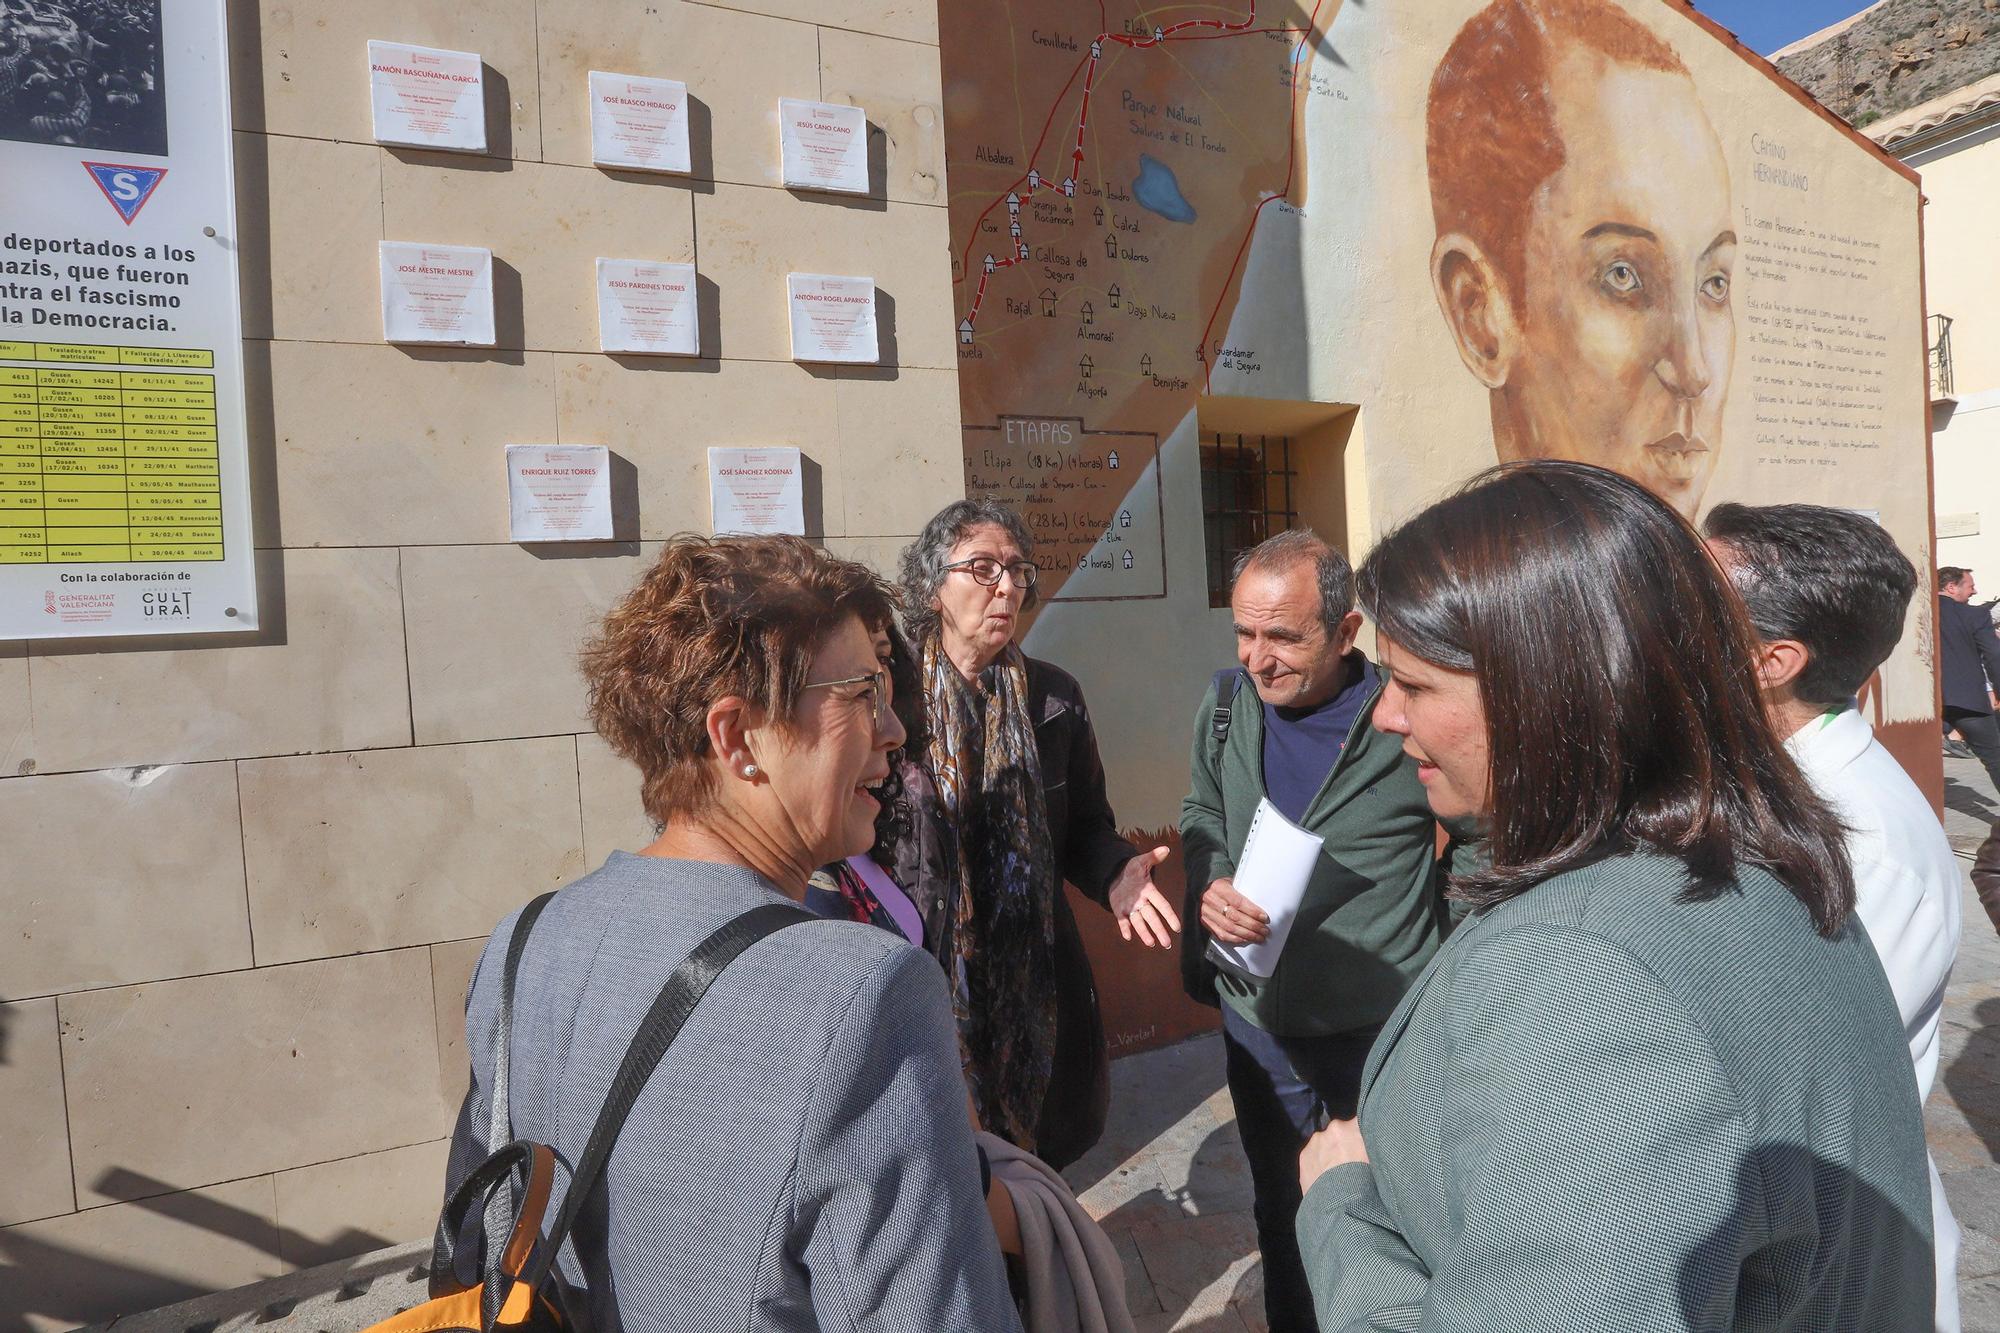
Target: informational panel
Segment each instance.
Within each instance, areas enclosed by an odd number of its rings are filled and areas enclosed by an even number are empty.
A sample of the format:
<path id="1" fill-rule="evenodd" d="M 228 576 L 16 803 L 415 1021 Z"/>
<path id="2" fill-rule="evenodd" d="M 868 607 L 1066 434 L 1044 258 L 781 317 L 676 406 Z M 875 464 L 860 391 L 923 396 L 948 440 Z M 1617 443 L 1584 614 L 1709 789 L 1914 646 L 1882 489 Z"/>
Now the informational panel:
<path id="1" fill-rule="evenodd" d="M 717 534 L 754 534 L 777 533 L 804 535 L 802 459 L 800 450 L 792 447 L 747 448 L 733 447 L 709 447 L 708 452 L 711 497 L 712 531 Z"/>
<path id="2" fill-rule="evenodd" d="M 608 447 L 600 446 L 511 445 L 506 448 L 510 509 L 510 539 L 517 543 L 608 539 L 613 536 Z"/>
<path id="3" fill-rule="evenodd" d="M 492 346 L 496 340 L 492 286 L 492 256 L 485 247 L 433 246 L 399 242 L 379 243 L 382 312 L 386 342 Z"/>
<path id="4" fill-rule="evenodd" d="M 874 278 L 866 277 L 789 273 L 788 292 L 792 353 L 796 361 L 875 364 L 881 358 L 875 311 L 876 299 Z"/>
<path id="5" fill-rule="evenodd" d="M 593 164 L 627 170 L 686 173 L 690 170 L 687 89 L 680 81 L 590 71 L 589 78 Z"/>
<path id="6" fill-rule="evenodd" d="M 966 496 L 997 501 L 1020 514 L 1034 542 L 1043 601 L 1109 601 L 1166 596 L 1164 530 L 1158 479 L 1157 436 L 1148 433 L 1087 431 L 1081 418 L 1001 417 L 995 426 L 967 428 Z"/>
<path id="7" fill-rule="evenodd" d="M 236 631 L 258 626 L 247 468 L 224 0 L 127 0 L 117 5 L 54 3 L 0 8 L 0 72 L 40 71 L 45 77 L 0 79 L 0 639 Z"/>
<path id="8" fill-rule="evenodd" d="M 847 105 L 780 99 L 782 181 L 789 188 L 865 194 L 868 190 L 866 118 L 864 109 Z"/>
<path id="9" fill-rule="evenodd" d="M 698 302 L 696 272 L 694 264 L 601 258 L 596 261 L 601 350 L 611 353 L 694 356 L 699 354 Z"/>
<path id="10" fill-rule="evenodd" d="M 478 54 L 371 40 L 368 45 L 375 139 L 385 144 L 473 152 L 486 151 L 482 61 Z"/>

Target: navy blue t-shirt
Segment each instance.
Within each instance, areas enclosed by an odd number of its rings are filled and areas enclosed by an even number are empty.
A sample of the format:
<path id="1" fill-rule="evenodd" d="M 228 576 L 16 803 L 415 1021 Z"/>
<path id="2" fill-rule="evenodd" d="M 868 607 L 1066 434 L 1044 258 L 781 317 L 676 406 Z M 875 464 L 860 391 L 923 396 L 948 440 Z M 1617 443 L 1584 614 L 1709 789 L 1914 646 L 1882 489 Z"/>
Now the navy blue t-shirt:
<path id="1" fill-rule="evenodd" d="M 1261 703 L 1264 726 L 1262 753 L 1265 793 L 1279 812 L 1295 823 L 1301 822 L 1311 801 L 1323 787 L 1342 750 L 1348 734 L 1375 685 L 1375 668 L 1357 651 L 1347 659 L 1351 682 L 1331 699 L 1312 708 L 1294 709 Z"/>

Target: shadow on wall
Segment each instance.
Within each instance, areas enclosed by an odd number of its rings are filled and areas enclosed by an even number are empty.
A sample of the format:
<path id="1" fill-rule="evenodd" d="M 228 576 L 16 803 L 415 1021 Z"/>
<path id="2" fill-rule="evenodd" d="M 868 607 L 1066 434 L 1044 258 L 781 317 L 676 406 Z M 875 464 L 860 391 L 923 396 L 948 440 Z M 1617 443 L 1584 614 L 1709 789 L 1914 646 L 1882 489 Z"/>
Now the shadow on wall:
<path id="1" fill-rule="evenodd" d="M 214 1288 L 128 1262 L 30 1237 L 18 1229 L 0 1230 L 0 1333 L 26 1333 L 32 1318 L 80 1324 L 111 1319 L 209 1294 Z M 367 1253 L 392 1244 L 391 1240 L 351 1227 L 322 1242 L 274 1225 L 261 1215 L 200 1193 L 175 1191 L 178 1187 L 133 1171 L 113 1167 L 94 1182 L 96 1192 L 114 1196 L 147 1195 L 125 1205 L 267 1254 L 274 1262 L 256 1280 Z"/>

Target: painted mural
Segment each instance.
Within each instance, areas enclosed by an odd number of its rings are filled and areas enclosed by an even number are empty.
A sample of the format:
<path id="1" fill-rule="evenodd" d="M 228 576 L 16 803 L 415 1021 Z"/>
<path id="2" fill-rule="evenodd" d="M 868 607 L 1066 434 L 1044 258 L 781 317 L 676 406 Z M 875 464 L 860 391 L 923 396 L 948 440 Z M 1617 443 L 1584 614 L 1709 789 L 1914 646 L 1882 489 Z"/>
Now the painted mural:
<path id="1" fill-rule="evenodd" d="M 1040 539 L 1047 600 L 1026 645 L 1077 674 L 1091 699 L 1123 821 L 1158 828 L 1176 819 L 1197 703 L 1210 673 L 1233 660 L 1226 611 L 1211 608 L 1203 461 L 1230 432 L 1289 435 L 1292 478 L 1334 515 L 1348 553 L 1496 459 L 1560 456 L 1607 464 L 1645 483 L 1693 519 L 1720 500 L 1841 504 L 1877 516 L 1920 568 L 1930 564 L 1917 186 L 1674 0 L 1294 0 L 1141 6 L 1130 1 L 1016 0 L 1008 6 L 947 6 L 941 30 L 967 488 L 1020 505 Z M 1877 724 L 1930 740 L 1900 751 L 1935 786 L 1929 613 L 1920 598 L 1902 645 L 1865 702 Z M 1346 414 L 1340 430 L 1292 429 Z"/>

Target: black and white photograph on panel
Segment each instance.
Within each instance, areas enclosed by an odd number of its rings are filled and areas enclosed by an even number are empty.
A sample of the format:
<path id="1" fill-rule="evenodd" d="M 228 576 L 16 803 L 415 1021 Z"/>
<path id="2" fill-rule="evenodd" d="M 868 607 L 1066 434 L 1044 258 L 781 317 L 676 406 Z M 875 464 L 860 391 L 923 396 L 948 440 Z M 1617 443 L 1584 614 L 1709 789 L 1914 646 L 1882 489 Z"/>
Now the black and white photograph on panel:
<path id="1" fill-rule="evenodd" d="M 0 0 L 0 139 L 165 157 L 168 143 L 162 48 L 162 0 Z"/>

